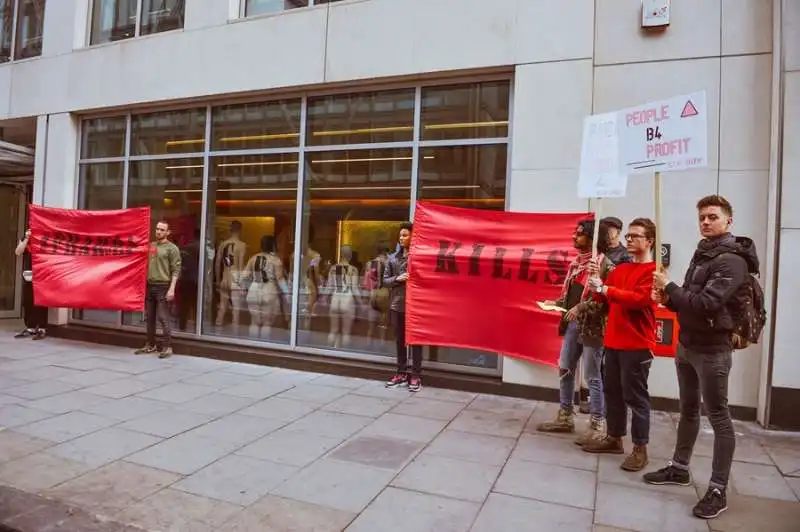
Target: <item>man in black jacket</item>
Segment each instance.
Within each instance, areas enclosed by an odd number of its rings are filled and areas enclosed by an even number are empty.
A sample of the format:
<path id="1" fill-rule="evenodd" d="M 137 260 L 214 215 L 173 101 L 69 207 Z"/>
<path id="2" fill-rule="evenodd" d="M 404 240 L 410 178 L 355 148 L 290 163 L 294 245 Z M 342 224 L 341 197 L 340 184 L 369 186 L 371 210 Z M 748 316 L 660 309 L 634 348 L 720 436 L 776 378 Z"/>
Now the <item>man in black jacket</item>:
<path id="1" fill-rule="evenodd" d="M 383 284 L 391 289 L 390 302 L 390 309 L 391 321 L 395 331 L 397 355 L 397 374 L 387 381 L 386 387 L 392 388 L 402 386 L 408 386 L 409 391 L 416 392 L 421 389 L 422 346 L 407 346 L 405 336 L 406 300 L 406 283 L 408 279 L 408 270 L 409 250 L 413 228 L 413 224 L 405 221 L 401 226 L 399 234 L 399 250 L 389 257 L 384 272 Z M 410 349 L 412 357 L 411 375 L 408 371 L 408 353 Z"/>
<path id="2" fill-rule="evenodd" d="M 694 445 L 699 432 L 701 395 L 713 429 L 715 438 L 711 480 L 706 494 L 693 510 L 695 517 L 707 519 L 716 517 L 727 508 L 726 490 L 735 448 L 735 434 L 728 406 L 728 380 L 732 362 L 732 335 L 737 306 L 741 304 L 737 295 L 746 283 L 749 272 L 758 273 L 758 259 L 751 239 L 733 236 L 729 231 L 733 216 L 732 206 L 724 197 L 713 195 L 701 199 L 697 204 L 700 230 L 703 237 L 692 259 L 682 287 L 670 281 L 664 272 L 654 273 L 654 298 L 677 313 L 680 329 L 676 366 L 679 386 L 681 414 L 673 460 L 663 469 L 643 475 L 646 483 L 690 485 L 689 465 Z"/>
<path id="3" fill-rule="evenodd" d="M 603 218 L 600 222 L 609 226 L 609 240 L 610 238 L 609 248 L 605 255 L 616 265 L 633 262 L 633 260 L 627 249 L 627 246 L 621 243 L 620 238 L 624 223 L 619 218 L 611 216 Z"/>

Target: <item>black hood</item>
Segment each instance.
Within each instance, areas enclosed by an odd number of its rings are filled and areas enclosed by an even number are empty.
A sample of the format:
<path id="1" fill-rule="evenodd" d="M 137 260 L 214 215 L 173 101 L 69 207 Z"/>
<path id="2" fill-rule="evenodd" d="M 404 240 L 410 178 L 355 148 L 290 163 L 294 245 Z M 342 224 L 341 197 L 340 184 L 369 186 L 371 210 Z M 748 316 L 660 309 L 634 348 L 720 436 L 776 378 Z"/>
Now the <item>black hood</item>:
<path id="1" fill-rule="evenodd" d="M 760 266 L 755 245 L 751 238 L 746 237 L 736 236 L 731 234 L 727 234 L 716 238 L 703 240 L 698 247 L 697 253 L 712 258 L 724 253 L 733 253 L 743 258 L 746 262 L 749 274 L 760 274 Z"/>

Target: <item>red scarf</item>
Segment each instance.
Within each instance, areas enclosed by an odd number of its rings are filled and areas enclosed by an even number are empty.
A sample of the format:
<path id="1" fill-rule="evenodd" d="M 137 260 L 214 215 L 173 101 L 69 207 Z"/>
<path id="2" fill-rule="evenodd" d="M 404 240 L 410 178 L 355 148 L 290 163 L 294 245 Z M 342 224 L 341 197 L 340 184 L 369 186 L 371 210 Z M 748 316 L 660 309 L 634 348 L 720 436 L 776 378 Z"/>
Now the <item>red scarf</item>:
<path id="1" fill-rule="evenodd" d="M 589 291 L 588 281 L 589 277 L 589 273 L 587 267 L 592 258 L 592 251 L 581 253 L 573 260 L 568 269 L 567 275 L 563 285 L 561 294 L 562 298 L 566 297 L 569 287 L 572 283 L 576 282 L 584 287 L 581 297 L 581 301 L 585 298 Z M 604 254 L 598 253 L 596 260 L 598 269 L 603 262 L 605 257 Z"/>

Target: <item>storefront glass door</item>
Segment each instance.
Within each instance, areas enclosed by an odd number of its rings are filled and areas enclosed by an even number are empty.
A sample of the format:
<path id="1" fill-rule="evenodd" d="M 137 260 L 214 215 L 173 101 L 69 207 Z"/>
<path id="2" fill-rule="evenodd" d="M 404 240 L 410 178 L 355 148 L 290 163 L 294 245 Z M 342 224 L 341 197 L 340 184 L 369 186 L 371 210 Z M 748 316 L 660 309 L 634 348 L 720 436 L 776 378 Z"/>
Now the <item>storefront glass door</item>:
<path id="1" fill-rule="evenodd" d="M 14 251 L 23 231 L 25 202 L 23 191 L 8 185 L 0 185 L 0 318 L 17 318 L 21 316 L 21 260 L 15 256 Z"/>

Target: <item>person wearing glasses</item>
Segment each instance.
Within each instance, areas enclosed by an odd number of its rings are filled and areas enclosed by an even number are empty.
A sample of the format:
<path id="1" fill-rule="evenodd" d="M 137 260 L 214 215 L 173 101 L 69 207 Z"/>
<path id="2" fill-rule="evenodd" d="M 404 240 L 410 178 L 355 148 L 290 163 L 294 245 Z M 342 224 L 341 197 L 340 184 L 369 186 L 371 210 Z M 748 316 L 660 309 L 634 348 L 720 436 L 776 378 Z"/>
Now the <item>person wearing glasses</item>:
<path id="1" fill-rule="evenodd" d="M 597 298 L 608 303 L 609 311 L 604 342 L 605 361 L 604 379 L 607 431 L 605 438 L 587 442 L 583 447 L 584 451 L 592 453 L 625 454 L 622 439 L 626 434 L 627 410 L 631 409 L 631 433 L 634 450 L 622 461 L 621 468 L 627 471 L 641 471 L 648 463 L 647 445 L 649 441 L 651 406 L 648 384 L 648 379 L 656 342 L 655 304 L 652 299 L 653 275 L 656 268 L 653 253 L 656 237 L 656 226 L 649 218 L 637 218 L 630 223 L 625 238 L 633 262 L 618 265 L 604 282 L 595 274 L 588 279 L 591 290 Z M 590 264 L 590 272 L 594 273 L 598 270 Z"/>
<path id="2" fill-rule="evenodd" d="M 31 231 L 27 230 L 24 237 L 17 246 L 14 255 L 23 257 L 23 274 L 22 303 L 25 328 L 14 336 L 20 340 L 20 338 L 32 337 L 33 340 L 40 340 L 46 338 L 46 331 L 48 316 L 48 308 L 35 305 L 33 289 L 32 264 L 32 260 L 30 250 L 28 249 L 31 236 Z"/>

